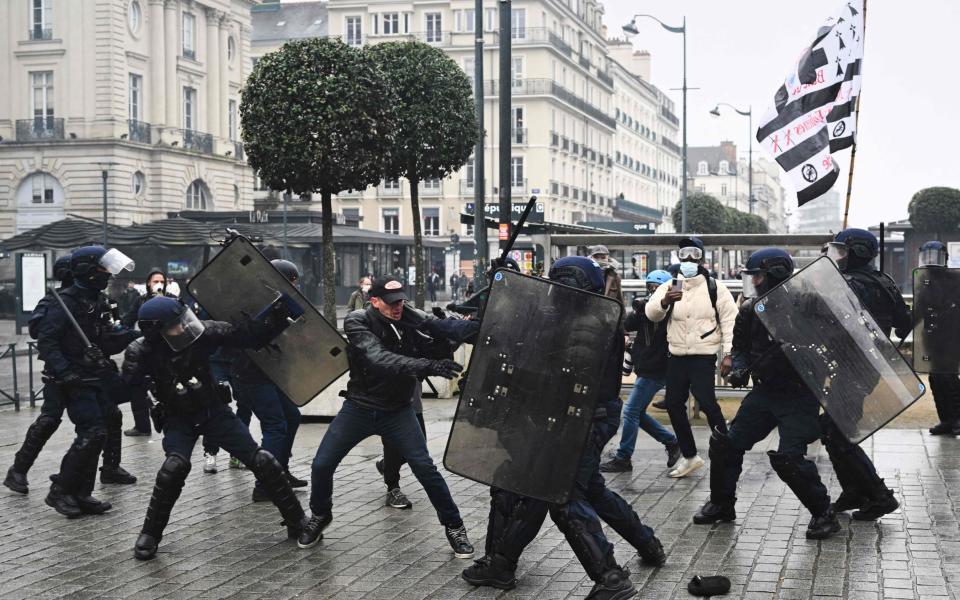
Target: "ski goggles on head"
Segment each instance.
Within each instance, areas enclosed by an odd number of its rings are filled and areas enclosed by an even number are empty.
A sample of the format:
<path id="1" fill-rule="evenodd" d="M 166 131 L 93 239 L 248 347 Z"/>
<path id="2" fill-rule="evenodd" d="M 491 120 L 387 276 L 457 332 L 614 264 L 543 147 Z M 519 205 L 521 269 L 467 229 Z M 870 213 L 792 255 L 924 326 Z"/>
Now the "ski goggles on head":
<path id="1" fill-rule="evenodd" d="M 691 258 L 697 260 L 701 260 L 703 257 L 703 251 L 699 247 L 693 246 L 688 247 L 680 248 L 678 252 L 678 257 L 682 260 Z"/>

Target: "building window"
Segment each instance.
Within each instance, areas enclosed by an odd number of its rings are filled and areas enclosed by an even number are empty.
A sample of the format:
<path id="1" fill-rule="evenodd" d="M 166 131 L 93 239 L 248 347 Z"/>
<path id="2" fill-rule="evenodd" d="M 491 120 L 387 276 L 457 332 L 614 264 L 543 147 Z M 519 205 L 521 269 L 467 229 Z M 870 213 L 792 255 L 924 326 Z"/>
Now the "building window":
<path id="1" fill-rule="evenodd" d="M 471 9 L 466 10 L 458 10 L 454 11 L 455 27 L 455 31 L 472 33 L 475 29 L 475 11 Z"/>
<path id="2" fill-rule="evenodd" d="M 134 197 L 138 197 L 142 195 L 145 189 L 145 176 L 140 170 L 133 173 L 131 180 L 131 190 Z"/>
<path id="3" fill-rule="evenodd" d="M 438 43 L 442 42 L 442 26 L 441 13 L 426 13 L 425 17 L 426 21 L 426 36 L 425 41 L 428 43 Z"/>
<path id="4" fill-rule="evenodd" d="M 32 100 L 32 107 L 34 119 L 34 128 L 49 129 L 53 128 L 54 107 L 53 86 L 53 71 L 31 72 Z"/>
<path id="5" fill-rule="evenodd" d="M 521 188 L 525 187 L 524 180 L 524 161 L 523 157 L 512 157 L 510 166 L 511 170 L 511 186 L 514 188 Z"/>
<path id="6" fill-rule="evenodd" d="M 399 13 L 384 13 L 382 17 L 383 19 L 383 33 L 386 35 L 395 35 L 399 33 Z"/>
<path id="7" fill-rule="evenodd" d="M 192 182 L 188 187 L 186 197 L 186 206 L 187 210 L 207 210 L 208 193 L 206 185 L 202 180 L 198 179 Z"/>
<path id="8" fill-rule="evenodd" d="M 523 86 L 524 72 L 524 65 L 525 61 L 523 56 L 512 56 L 511 76 L 512 78 L 511 85 L 514 90 Z"/>
<path id="9" fill-rule="evenodd" d="M 394 190 L 399 191 L 401 186 L 399 179 L 386 179 L 383 183 L 383 188 L 386 190 Z"/>
<path id="10" fill-rule="evenodd" d="M 727 196 L 727 186 L 726 184 L 722 184 L 721 187 L 721 196 Z"/>
<path id="11" fill-rule="evenodd" d="M 143 16 L 142 9 L 139 0 L 131 0 L 128 9 L 128 26 L 132 35 L 138 35 L 142 26 Z"/>
<path id="12" fill-rule="evenodd" d="M 194 130 L 196 127 L 196 92 L 195 88 L 185 87 L 183 89 L 183 128 L 187 130 Z"/>
<path id="13" fill-rule="evenodd" d="M 30 38 L 34 40 L 47 40 L 52 39 L 52 0 L 31 0 L 31 21 Z"/>
<path id="14" fill-rule="evenodd" d="M 410 31 L 410 13 L 403 13 L 403 33 L 408 34 Z"/>
<path id="15" fill-rule="evenodd" d="M 422 208 L 423 222 L 423 234 L 429 236 L 440 236 L 440 207 L 429 207 L 427 208 Z"/>
<path id="16" fill-rule="evenodd" d="M 399 208 L 381 208 L 382 220 L 382 232 L 388 234 L 399 235 Z"/>
<path id="17" fill-rule="evenodd" d="M 423 180 L 422 184 L 423 190 L 435 191 L 439 191 L 441 187 L 441 182 L 439 178 L 429 178 Z"/>
<path id="18" fill-rule="evenodd" d="M 360 208 L 354 207 L 346 207 L 341 209 L 345 224 L 349 226 L 358 227 L 361 221 Z"/>
<path id="19" fill-rule="evenodd" d="M 719 173 L 722 174 L 728 174 L 729 172 L 729 162 L 725 160 L 721 160 L 719 163 Z"/>
<path id="20" fill-rule="evenodd" d="M 705 161 L 700 161 L 698 164 L 697 176 L 705 176 L 709 174 L 708 167 L 708 163 Z"/>
<path id="21" fill-rule="evenodd" d="M 196 43 L 196 20 L 193 14 L 184 12 L 182 16 L 182 56 L 186 58 L 195 59 L 196 57 L 195 51 Z"/>
<path id="22" fill-rule="evenodd" d="M 467 189 L 474 189 L 475 173 L 475 160 L 471 158 L 466 164 L 464 170 L 464 178 L 465 184 Z"/>
<path id="23" fill-rule="evenodd" d="M 233 64 L 236 54 L 236 43 L 235 39 L 232 35 L 228 37 L 227 44 L 227 53 L 228 63 Z"/>
<path id="24" fill-rule="evenodd" d="M 485 8 L 485 19 L 486 25 L 485 30 L 489 32 L 497 31 L 496 30 L 497 12 L 497 8 Z"/>
<path id="25" fill-rule="evenodd" d="M 361 46 L 363 42 L 362 37 L 362 18 L 359 16 L 348 16 L 346 19 L 346 43 L 350 46 Z"/>
<path id="26" fill-rule="evenodd" d="M 511 14 L 511 39 L 526 39 L 526 9 L 512 9 Z"/>
<path id="27" fill-rule="evenodd" d="M 141 75 L 131 73 L 129 76 L 129 120 L 142 121 L 142 82 L 143 80 Z"/>
<path id="28" fill-rule="evenodd" d="M 238 138 L 237 133 L 237 100 L 229 100 L 228 105 L 228 123 L 229 139 L 234 142 L 236 142 Z"/>
<path id="29" fill-rule="evenodd" d="M 233 186 L 234 196 L 234 206 L 237 207 L 239 206 L 241 198 L 241 194 L 240 189 L 238 185 L 234 184 Z"/>
<path id="30" fill-rule="evenodd" d="M 54 199 L 55 179 L 51 176 L 44 173 L 39 173 L 31 177 L 32 185 L 32 204 L 54 204 Z"/>

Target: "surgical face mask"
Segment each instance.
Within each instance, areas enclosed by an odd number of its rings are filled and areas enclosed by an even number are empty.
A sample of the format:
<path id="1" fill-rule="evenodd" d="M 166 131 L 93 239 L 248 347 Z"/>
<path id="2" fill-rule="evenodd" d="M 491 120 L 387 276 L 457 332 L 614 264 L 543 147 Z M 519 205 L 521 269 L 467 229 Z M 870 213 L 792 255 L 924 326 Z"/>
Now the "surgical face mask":
<path id="1" fill-rule="evenodd" d="M 680 262 L 680 273 L 686 278 L 691 278 L 697 275 L 698 271 L 698 264 L 694 262 Z"/>

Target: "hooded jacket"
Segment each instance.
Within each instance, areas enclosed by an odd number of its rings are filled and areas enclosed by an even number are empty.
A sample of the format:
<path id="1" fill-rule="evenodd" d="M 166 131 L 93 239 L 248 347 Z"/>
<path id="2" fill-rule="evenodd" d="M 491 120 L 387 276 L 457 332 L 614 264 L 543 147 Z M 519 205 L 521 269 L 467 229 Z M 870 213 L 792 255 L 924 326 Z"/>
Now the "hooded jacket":
<path id="1" fill-rule="evenodd" d="M 675 356 L 714 355 L 722 349 L 725 354 L 731 351 L 733 340 L 733 330 L 738 310 L 731 293 L 721 281 L 716 281 L 717 290 L 716 314 L 710 299 L 706 270 L 701 267 L 697 276 L 682 280 L 683 297 L 673 305 L 672 310 L 663 308 L 661 302 L 673 284 L 671 280 L 659 286 L 645 307 L 645 314 L 652 322 L 660 322 L 667 319 L 667 336 L 669 352 Z M 719 314 L 719 325 L 715 315 Z"/>

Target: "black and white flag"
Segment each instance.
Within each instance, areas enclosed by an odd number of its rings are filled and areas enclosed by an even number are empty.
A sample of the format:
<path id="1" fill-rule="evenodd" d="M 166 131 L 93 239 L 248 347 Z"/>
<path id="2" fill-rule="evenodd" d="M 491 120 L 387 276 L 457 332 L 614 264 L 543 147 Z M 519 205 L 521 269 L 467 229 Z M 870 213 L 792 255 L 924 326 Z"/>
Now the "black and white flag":
<path id="1" fill-rule="evenodd" d="M 852 0 L 845 3 L 837 15 L 829 19 L 818 31 L 814 40 L 804 51 L 780 88 L 776 92 L 773 105 L 764 117 L 756 135 L 758 141 L 789 175 L 797 191 L 799 206 L 829 191 L 839 176 L 839 168 L 831 153 L 849 146 L 854 142 L 856 98 L 859 94 L 863 49 L 863 0 Z"/>

